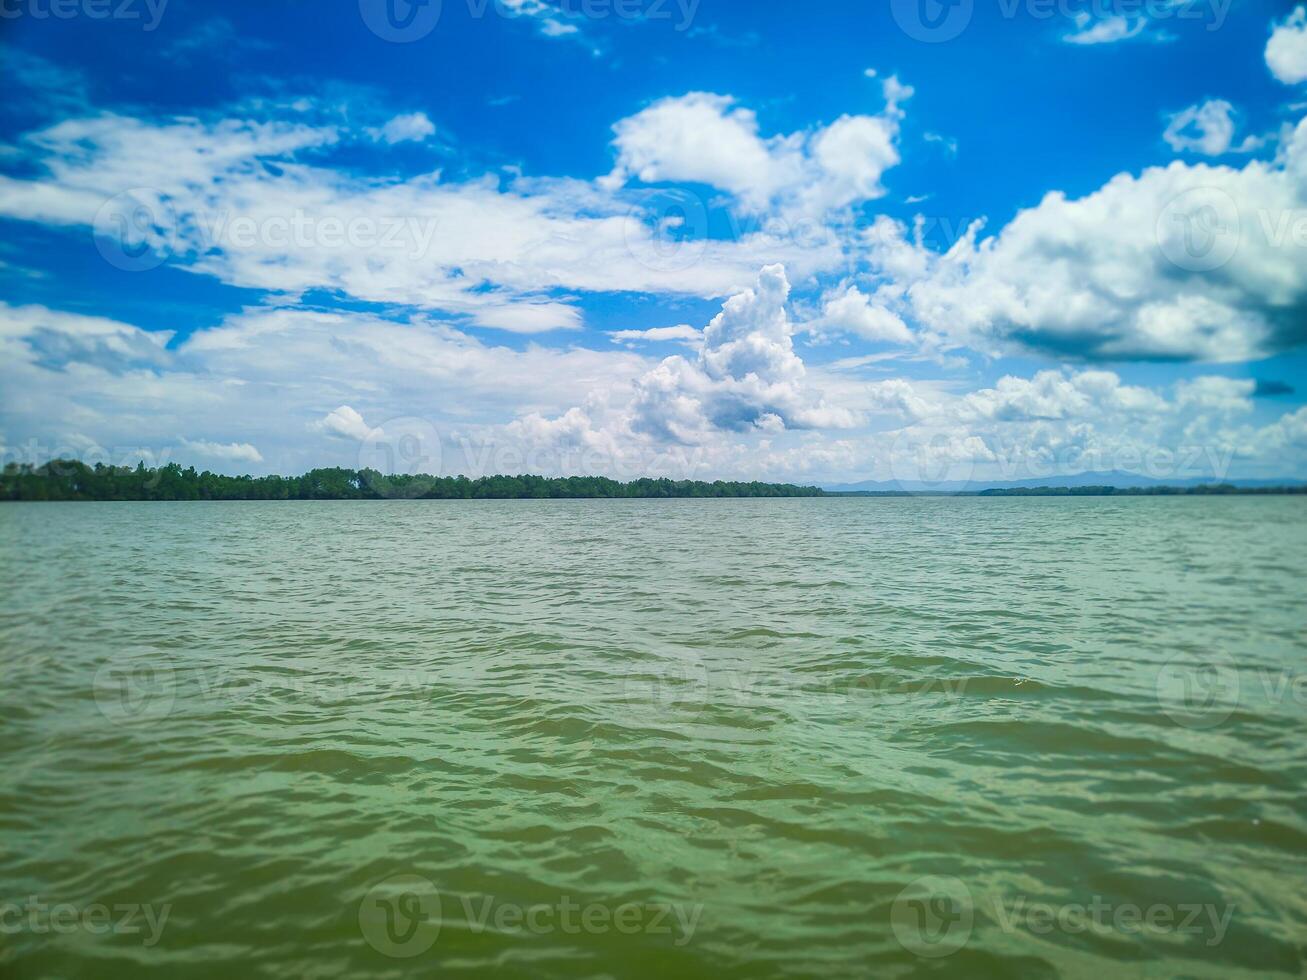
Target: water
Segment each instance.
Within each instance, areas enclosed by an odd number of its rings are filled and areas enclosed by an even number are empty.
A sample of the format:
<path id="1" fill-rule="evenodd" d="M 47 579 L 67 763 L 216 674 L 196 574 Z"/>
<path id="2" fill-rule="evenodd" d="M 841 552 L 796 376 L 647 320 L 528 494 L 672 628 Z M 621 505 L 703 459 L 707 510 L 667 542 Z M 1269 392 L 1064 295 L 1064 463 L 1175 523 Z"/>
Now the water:
<path id="1" fill-rule="evenodd" d="M 770 976 L 1301 976 L 1307 948 L 1307 635 L 1303 607 L 1307 528 L 1304 499 L 912 499 L 37 504 L 1 506 L 0 974 L 5 977 Z"/>

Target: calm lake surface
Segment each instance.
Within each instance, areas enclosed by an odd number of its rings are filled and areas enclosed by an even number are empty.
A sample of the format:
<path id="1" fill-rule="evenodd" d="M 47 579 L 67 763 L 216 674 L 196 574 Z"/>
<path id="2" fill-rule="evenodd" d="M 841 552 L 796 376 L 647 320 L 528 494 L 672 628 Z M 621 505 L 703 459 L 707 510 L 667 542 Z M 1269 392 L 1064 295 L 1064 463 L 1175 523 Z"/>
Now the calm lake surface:
<path id="1" fill-rule="evenodd" d="M 13 504 L 0 506 L 0 976 L 38 977 L 706 976 L 1301 977 L 1307 957 L 1307 499 L 1235 498 L 663 500 Z"/>

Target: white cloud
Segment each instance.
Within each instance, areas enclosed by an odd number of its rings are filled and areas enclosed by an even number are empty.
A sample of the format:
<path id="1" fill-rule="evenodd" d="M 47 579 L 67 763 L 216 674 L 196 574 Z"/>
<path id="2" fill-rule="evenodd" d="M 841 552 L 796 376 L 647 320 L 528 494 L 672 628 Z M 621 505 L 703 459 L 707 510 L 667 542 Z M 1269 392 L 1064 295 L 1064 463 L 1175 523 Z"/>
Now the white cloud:
<path id="1" fill-rule="evenodd" d="M 561 37 L 578 33 L 578 29 L 575 25 L 566 23 L 555 19 L 544 20 L 541 26 L 541 31 L 545 36 L 552 37 Z"/>
<path id="2" fill-rule="evenodd" d="M 816 336 L 835 333 L 847 333 L 867 340 L 899 344 L 910 344 L 913 339 L 911 332 L 898 314 L 877 303 L 875 299 L 862 293 L 856 285 L 847 284 L 824 297 L 822 315 L 805 326 Z"/>
<path id="3" fill-rule="evenodd" d="M 1096 19 L 1087 12 L 1081 12 L 1075 16 L 1076 30 L 1063 36 L 1063 40 L 1069 43 L 1080 45 L 1108 44 L 1130 39 L 1139 36 L 1147 27 L 1149 22 L 1147 17 L 1142 15 L 1130 16 L 1116 14 Z"/>
<path id="4" fill-rule="evenodd" d="M 1258 427 L 1241 420 L 1254 411 L 1249 397 L 1255 385 L 1249 380 L 1210 376 L 1179 382 L 1169 392 L 1125 384 L 1113 371 L 1044 370 L 1029 378 L 1006 376 L 991 387 L 960 393 L 936 384 L 899 379 L 872 384 L 873 411 L 898 421 L 901 427 L 866 438 L 876 461 L 872 471 L 878 479 L 920 480 L 1025 480 L 1088 472 L 1123 470 L 1165 481 L 1228 478 L 1236 465 L 1256 468 L 1260 473 L 1281 475 L 1300 465 L 1307 453 L 1307 408 Z"/>
<path id="5" fill-rule="evenodd" d="M 43 458 L 60 451 L 134 465 L 137 458 L 166 463 L 176 451 L 240 468 L 293 474 L 320 465 L 361 466 L 360 444 L 382 432 L 433 431 L 444 445 L 442 472 L 590 472 L 627 477 L 650 474 L 700 478 L 793 479 L 892 478 L 925 463 L 982 479 L 1012 479 L 1087 468 L 1147 469 L 1149 458 L 1171 459 L 1188 446 L 1203 450 L 1202 465 L 1235 459 L 1248 475 L 1298 473 L 1307 465 L 1307 408 L 1259 422 L 1254 416 L 1253 381 L 1212 376 L 1187 379 L 1166 390 L 1130 385 L 1108 371 L 1044 371 L 972 390 L 955 382 L 899 378 L 870 383 L 805 367 L 792 350 L 784 274 L 769 268 L 753 288 L 729 300 L 704 334 L 705 354 L 652 361 L 625 352 L 492 347 L 438 323 L 296 309 L 252 309 L 163 351 L 157 364 L 107 363 L 87 345 L 49 343 L 48 335 L 121 337 L 127 350 L 155 340 L 132 325 L 40 308 L 0 306 L 0 429 L 11 452 Z M 1162 468 L 1162 479 L 1200 475 Z M 67 352 L 52 363 L 48 350 Z"/>
<path id="6" fill-rule="evenodd" d="M 681 324 L 672 326 L 643 329 L 631 329 L 612 331 L 608 334 L 614 341 L 629 347 L 639 343 L 656 342 L 677 342 L 693 347 L 699 346 L 703 340 L 702 331 L 687 324 Z"/>
<path id="7" fill-rule="evenodd" d="M 311 430 L 324 432 L 344 438 L 358 440 L 366 439 L 372 429 L 366 423 L 360 413 L 348 405 L 341 405 L 320 419 L 311 422 L 309 426 Z"/>
<path id="8" fill-rule="evenodd" d="M 164 350 L 162 336 L 124 323 L 31 307 L 0 306 L 0 427 L 12 447 L 36 444 L 36 456 L 47 456 L 61 447 L 76 449 L 75 434 L 109 450 L 145 447 L 153 459 L 165 459 L 182 431 L 197 445 L 257 445 L 269 471 L 291 473 L 319 465 L 356 465 L 359 441 L 372 427 L 410 416 L 429 421 L 443 436 L 476 435 L 521 412 L 563 412 L 581 392 L 626 387 L 651 366 L 649 361 L 624 351 L 550 350 L 531 345 L 522 350 L 486 345 L 448 326 L 422 319 L 397 321 L 359 314 L 325 313 L 303 308 L 253 308 Z M 103 338 L 130 352 L 153 347 L 159 354 L 150 359 L 110 357 L 86 338 Z"/>
<path id="9" fill-rule="evenodd" d="M 1163 138 L 1175 151 L 1188 151 L 1211 156 L 1218 156 L 1231 152 L 1242 153 L 1251 151 L 1259 147 L 1262 141 L 1252 136 L 1247 137 L 1238 147 L 1232 148 L 1236 126 L 1233 106 L 1225 100 L 1208 100 L 1198 105 L 1191 106 L 1171 116 Z"/>
<path id="10" fill-rule="evenodd" d="M 200 455 L 231 462 L 245 462 L 258 463 L 264 460 L 258 449 L 248 443 L 218 443 L 201 439 L 193 440 L 182 437 L 180 441 L 184 447 Z"/>
<path id="11" fill-rule="evenodd" d="M 570 330 L 581 329 L 581 315 L 575 308 L 557 302 L 522 302 L 478 309 L 473 316 L 473 321 L 479 326 L 495 328 L 517 333 L 533 334 L 555 330 Z"/>
<path id="12" fill-rule="evenodd" d="M 1277 79 L 1286 84 L 1297 84 L 1307 79 L 1307 7 L 1298 6 L 1283 22 L 1275 25 L 1265 50 L 1265 58 L 1268 68 Z"/>
<path id="13" fill-rule="evenodd" d="M 635 442 L 699 446 L 711 443 L 723 433 L 776 433 L 794 430 L 850 427 L 858 420 L 852 411 L 830 404 L 804 387 L 805 366 L 793 349 L 793 326 L 786 310 L 790 287 L 783 267 L 774 264 L 761 270 L 754 287 L 730 297 L 704 330 L 696 358 L 670 356 L 632 382 L 629 400 L 617 409 L 599 402 L 575 407 L 554 420 L 532 412 L 511 425 L 509 431 L 514 437 L 548 441 L 564 439 L 589 445 L 623 446 Z"/>
<path id="14" fill-rule="evenodd" d="M 881 175 L 900 161 L 897 144 L 902 113 L 900 103 L 910 98 L 913 90 L 892 77 L 882 84 L 887 107 L 880 116 L 846 115 L 811 132 L 763 137 L 754 111 L 737 105 L 730 96 L 701 92 L 661 100 L 614 125 L 617 164 L 606 185 L 615 188 L 633 177 L 645 183 L 676 181 L 703 183 L 732 193 L 743 210 L 756 213 L 777 209 L 791 216 L 815 216 L 882 196 Z"/>
<path id="15" fill-rule="evenodd" d="M 1215 410 L 1225 414 L 1248 413 L 1254 409 L 1251 399 L 1257 383 L 1249 379 L 1237 379 L 1215 376 L 1205 376 L 1176 383 L 1177 405 L 1183 408 L 1193 408 Z"/>
<path id="16" fill-rule="evenodd" d="M 425 113 L 419 111 L 395 116 L 379 129 L 368 129 L 369 134 L 374 139 L 391 145 L 407 141 L 420 142 L 435 134 L 436 127 Z"/>
<path id="17" fill-rule="evenodd" d="M 1307 126 L 1304 122 L 1287 142 L 1277 162 L 1251 161 L 1241 169 L 1180 163 L 1115 177 L 1099 190 L 1078 200 L 1054 191 L 990 238 L 981 239 L 979 222 L 944 254 L 927 248 L 902 225 L 882 219 L 867 234 L 869 258 L 881 282 L 875 294 L 882 302 L 949 342 L 996 353 L 1020 347 L 1068 358 L 1099 359 L 1145 358 L 1228 362 L 1260 358 L 1307 340 L 1307 253 L 1295 241 L 1307 201 Z"/>
<path id="18" fill-rule="evenodd" d="M 835 267 L 845 260 L 833 234 L 801 239 L 774 229 L 746 231 L 735 240 L 669 240 L 666 217 L 645 191 L 607 189 L 577 180 L 484 177 L 449 183 L 437 173 L 402 178 L 357 176 L 322 165 L 320 154 L 359 135 L 334 126 L 244 119 L 184 117 L 155 123 L 109 114 L 71 119 L 26 137 L 21 144 L 23 160 L 41 175 L 27 180 L 0 176 L 0 215 L 53 225 L 91 226 L 102 207 L 150 218 L 143 240 L 173 263 L 233 284 L 296 297 L 311 289 L 334 290 L 367 302 L 399 303 L 471 318 L 471 322 L 527 332 L 576 327 L 580 315 L 553 291 L 642 291 L 719 298 L 745 287 L 765 261 L 783 260 L 801 277 Z M 842 138 L 837 128 L 822 151 L 836 170 Z"/>

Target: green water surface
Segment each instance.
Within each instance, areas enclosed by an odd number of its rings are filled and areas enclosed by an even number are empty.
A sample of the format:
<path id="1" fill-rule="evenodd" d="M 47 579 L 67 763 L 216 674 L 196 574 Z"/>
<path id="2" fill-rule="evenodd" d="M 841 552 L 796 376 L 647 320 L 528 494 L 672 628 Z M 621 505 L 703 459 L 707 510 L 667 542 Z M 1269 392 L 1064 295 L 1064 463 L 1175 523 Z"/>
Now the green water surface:
<path id="1" fill-rule="evenodd" d="M 991 976 L 1300 977 L 1307 961 L 1307 500 L 1290 498 L 816 499 L 11 504 L 0 507 L 0 977 L 149 978 Z"/>

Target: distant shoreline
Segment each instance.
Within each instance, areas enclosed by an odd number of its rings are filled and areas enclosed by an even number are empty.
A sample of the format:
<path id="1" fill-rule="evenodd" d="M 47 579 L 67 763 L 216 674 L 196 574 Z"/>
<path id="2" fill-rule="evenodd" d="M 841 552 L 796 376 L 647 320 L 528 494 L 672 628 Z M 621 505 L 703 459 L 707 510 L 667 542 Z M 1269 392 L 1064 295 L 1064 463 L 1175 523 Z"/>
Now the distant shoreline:
<path id="1" fill-rule="evenodd" d="M 820 487 L 743 481 L 695 481 L 644 478 L 626 482 L 600 477 L 545 477 L 526 475 L 498 475 L 480 478 L 431 476 L 426 474 L 386 475 L 372 469 L 318 468 L 300 476 L 230 476 L 168 464 L 160 468 L 93 466 L 77 460 L 55 460 L 38 467 L 8 463 L 0 473 L 0 502 L 296 500 L 476 499 L 624 499 L 762 497 L 823 497 Z"/>
<path id="2" fill-rule="evenodd" d="M 900 491 L 823 491 L 823 497 L 892 497 L 915 496 L 980 497 L 1091 497 L 1114 496 L 1231 496 L 1300 495 L 1307 494 L 1307 485 L 1291 485 L 1260 487 L 1241 487 L 1230 484 L 1205 484 L 1192 486 L 1155 486 L 1122 488 L 1111 486 L 990 488 L 981 490 L 951 491 L 906 490 Z"/>
<path id="3" fill-rule="evenodd" d="M 667 499 L 960 496 L 976 497 L 1199 496 L 1307 495 L 1307 485 L 1242 487 L 1229 484 L 1133 487 L 1096 486 L 999 488 L 959 491 L 899 490 L 827 491 L 815 486 L 739 481 L 697 481 L 643 478 L 627 482 L 601 477 L 546 477 L 527 475 L 479 477 L 437 477 L 420 474 L 388 476 L 369 469 L 321 468 L 296 477 L 228 476 L 169 464 L 160 468 L 91 466 L 76 460 L 58 460 L 39 466 L 10 463 L 0 473 L 0 502 L 317 500 L 456 499 Z"/>

